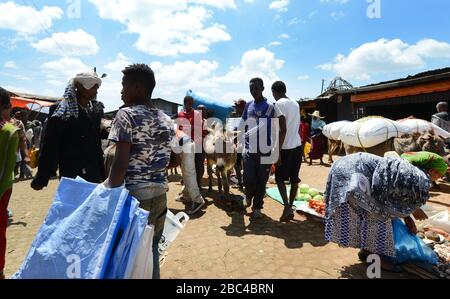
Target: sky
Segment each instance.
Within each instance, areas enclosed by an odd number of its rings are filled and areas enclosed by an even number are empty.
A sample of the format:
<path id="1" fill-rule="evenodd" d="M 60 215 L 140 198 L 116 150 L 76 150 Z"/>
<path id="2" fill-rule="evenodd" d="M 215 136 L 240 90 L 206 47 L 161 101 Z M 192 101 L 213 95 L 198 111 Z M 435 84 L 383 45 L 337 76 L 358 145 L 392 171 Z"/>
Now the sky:
<path id="1" fill-rule="evenodd" d="M 117 109 L 121 105 L 120 94 L 123 68 L 133 63 L 147 63 L 155 72 L 157 86 L 152 97 L 181 103 L 188 89 L 218 102 L 230 104 L 238 98 L 252 100 L 247 85 L 252 77 L 262 77 L 266 86 L 265 96 L 273 102 L 270 88 L 274 81 L 281 80 L 286 83 L 289 97 L 297 99 L 314 97 L 320 95 L 323 79 L 326 87 L 336 76 L 341 76 L 355 86 L 360 86 L 403 77 L 424 71 L 450 66 L 450 1 L 446 0 L 179 0 L 79 0 L 56 1 L 22 0 L 18 1 L 0 1 L 0 86 L 12 90 L 51 96 L 61 96 L 69 79 L 78 73 L 97 67 L 97 73 L 108 75 L 99 91 L 99 97 L 108 111 Z"/>

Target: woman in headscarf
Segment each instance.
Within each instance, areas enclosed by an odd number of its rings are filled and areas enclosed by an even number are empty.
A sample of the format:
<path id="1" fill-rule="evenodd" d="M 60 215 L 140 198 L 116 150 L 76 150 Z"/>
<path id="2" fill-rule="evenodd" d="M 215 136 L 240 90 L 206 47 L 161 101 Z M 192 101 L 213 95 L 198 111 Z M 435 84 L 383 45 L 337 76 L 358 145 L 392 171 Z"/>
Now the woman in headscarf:
<path id="1" fill-rule="evenodd" d="M 325 144 L 326 139 L 322 133 L 323 129 L 327 124 L 322 120 L 326 117 L 321 116 L 319 111 L 315 111 L 314 113 L 309 115 L 312 117 L 311 128 L 311 150 L 309 154 L 310 161 L 309 165 L 312 165 L 312 160 L 320 159 L 320 164 L 322 165 L 324 164 L 323 160 Z"/>
<path id="2" fill-rule="evenodd" d="M 7 209 L 12 191 L 14 176 L 14 171 L 19 145 L 19 129 L 11 123 L 10 119 L 11 105 L 9 93 L 4 89 L 0 87 L 0 171 L 0 279 L 5 279 L 4 273 L 6 249 L 6 232 L 8 221 L 8 213 Z"/>
<path id="3" fill-rule="evenodd" d="M 364 261 L 371 254 L 377 254 L 382 257 L 382 267 L 386 270 L 398 270 L 394 262 L 396 257 L 395 237 L 393 227 L 398 223 L 399 219 L 404 219 L 406 225 L 413 234 L 417 232 L 414 222 L 410 216 L 412 215 L 418 220 L 425 220 L 426 216 L 420 208 L 424 205 L 429 198 L 429 190 L 432 182 L 441 177 L 447 170 L 447 165 L 441 156 L 431 153 L 424 152 L 420 153 L 409 153 L 400 158 L 380 157 L 366 153 L 359 153 L 344 157 L 334 164 L 329 175 L 325 195 L 326 208 L 325 223 L 325 240 L 339 244 L 344 247 L 360 248 L 359 258 Z"/>
<path id="4" fill-rule="evenodd" d="M 59 177 L 75 178 L 79 176 L 90 182 L 101 183 L 106 178 L 103 161 L 103 153 L 101 145 L 101 122 L 103 115 L 103 104 L 95 100 L 102 81 L 95 72 L 80 73 L 68 82 L 63 99 L 49 117 L 46 128 L 39 160 L 39 165 L 37 174 L 31 185 L 33 189 L 40 190 L 46 186 L 50 178 L 54 176 L 59 167 Z"/>

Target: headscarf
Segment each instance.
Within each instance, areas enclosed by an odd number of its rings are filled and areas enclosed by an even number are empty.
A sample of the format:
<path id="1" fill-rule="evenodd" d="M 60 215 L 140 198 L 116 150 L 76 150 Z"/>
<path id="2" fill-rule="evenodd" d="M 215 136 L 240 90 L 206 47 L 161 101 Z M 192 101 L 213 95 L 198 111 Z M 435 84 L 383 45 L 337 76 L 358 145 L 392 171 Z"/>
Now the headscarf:
<path id="1" fill-rule="evenodd" d="M 440 156 L 434 153 L 428 152 L 414 152 L 410 153 L 404 153 L 401 157 L 409 162 L 415 166 L 424 168 L 425 169 L 433 169 L 437 171 L 443 175 L 447 172 L 448 166 L 444 159 Z"/>
<path id="2" fill-rule="evenodd" d="M 61 117 L 64 121 L 71 117 L 78 118 L 78 103 L 76 91 L 76 83 L 80 83 L 85 89 L 90 89 L 97 85 L 100 87 L 102 83 L 102 81 L 95 72 L 87 72 L 78 74 L 73 78 L 69 81 L 64 93 L 63 100 L 59 104 L 54 113 L 51 117 Z"/>

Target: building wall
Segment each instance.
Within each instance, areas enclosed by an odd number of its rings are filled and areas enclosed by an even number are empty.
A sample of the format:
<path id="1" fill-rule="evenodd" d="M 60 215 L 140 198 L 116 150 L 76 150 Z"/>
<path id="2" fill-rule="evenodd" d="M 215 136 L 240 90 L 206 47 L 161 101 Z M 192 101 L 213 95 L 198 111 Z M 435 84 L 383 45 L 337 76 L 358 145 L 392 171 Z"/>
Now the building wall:
<path id="1" fill-rule="evenodd" d="M 431 120 L 431 116 L 436 113 L 436 104 L 443 101 L 450 103 L 450 91 L 445 92 L 435 93 L 404 97 L 380 101 L 361 103 L 354 103 L 354 111 L 361 107 L 364 111 L 365 116 L 377 115 L 392 119 L 399 119 L 406 118 L 410 116 L 413 116 L 420 119 Z"/>
<path id="2" fill-rule="evenodd" d="M 167 101 L 162 101 L 154 100 L 154 104 L 157 108 L 162 110 L 168 115 L 172 117 L 178 113 L 178 105 L 173 103 L 165 102 Z"/>

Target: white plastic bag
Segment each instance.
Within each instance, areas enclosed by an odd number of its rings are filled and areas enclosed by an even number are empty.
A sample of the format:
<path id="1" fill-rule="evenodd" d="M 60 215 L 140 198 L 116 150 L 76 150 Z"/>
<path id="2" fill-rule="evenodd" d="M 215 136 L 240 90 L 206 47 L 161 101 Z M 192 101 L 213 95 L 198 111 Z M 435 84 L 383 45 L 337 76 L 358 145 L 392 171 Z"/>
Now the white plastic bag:
<path id="1" fill-rule="evenodd" d="M 421 208 L 429 218 L 425 221 L 421 222 L 419 225 L 419 227 L 430 225 L 434 228 L 442 229 L 443 230 L 449 233 L 450 233 L 450 219 L 448 211 L 445 207 L 439 208 L 434 206 L 428 205 L 426 205 Z"/>
<path id="2" fill-rule="evenodd" d="M 334 122 L 327 125 L 323 128 L 323 133 L 328 139 L 332 140 L 336 140 L 336 141 L 340 140 L 340 138 L 341 132 L 343 128 L 352 123 L 349 121 L 337 121 L 339 122 Z"/>
<path id="3" fill-rule="evenodd" d="M 392 138 L 402 137 L 402 135 L 410 133 L 410 130 L 405 126 L 400 123 L 385 118 L 377 117 L 370 118 L 368 117 L 354 122 L 344 127 L 341 131 L 341 135 L 340 137 L 343 143 L 352 146 L 357 147 L 370 148 L 378 145 Z"/>
<path id="4" fill-rule="evenodd" d="M 435 134 L 444 138 L 450 138 L 450 133 L 437 126 L 432 123 L 425 120 L 419 119 L 407 119 L 398 121 L 401 125 L 408 127 L 408 128 L 411 132 L 412 133 L 426 133 L 430 131 L 431 130 L 433 130 Z"/>
<path id="5" fill-rule="evenodd" d="M 151 226 L 147 226 L 142 237 L 136 257 L 135 262 L 131 276 L 131 279 L 153 279 L 153 253 L 152 248 L 154 233 L 154 227 L 152 224 Z"/>
<path id="6" fill-rule="evenodd" d="M 181 231 L 186 225 L 189 220 L 189 216 L 185 213 L 181 212 L 175 215 L 168 209 L 164 227 L 163 234 L 159 243 L 158 249 L 161 257 L 175 240 Z M 182 222 L 183 218 L 185 220 Z"/>

